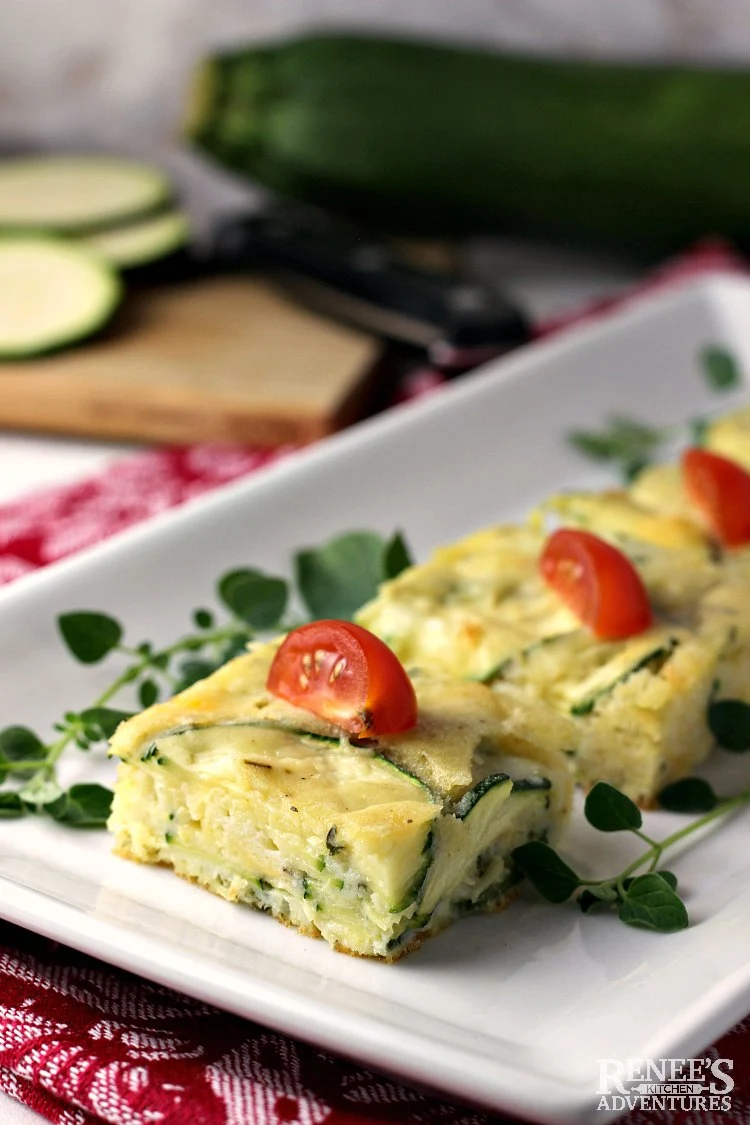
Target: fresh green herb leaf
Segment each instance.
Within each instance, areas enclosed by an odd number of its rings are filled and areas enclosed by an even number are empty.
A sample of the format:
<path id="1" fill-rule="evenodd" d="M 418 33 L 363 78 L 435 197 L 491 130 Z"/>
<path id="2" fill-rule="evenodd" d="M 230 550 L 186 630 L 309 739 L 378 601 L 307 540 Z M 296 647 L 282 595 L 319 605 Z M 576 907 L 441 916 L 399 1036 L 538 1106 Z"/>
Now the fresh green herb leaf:
<path id="1" fill-rule="evenodd" d="M 175 686 L 175 691 L 180 692 L 212 674 L 220 665 L 220 663 L 199 659 L 190 659 L 183 661 L 180 665 L 180 676 L 178 681 Z"/>
<path id="2" fill-rule="evenodd" d="M 231 639 L 224 644 L 220 649 L 217 661 L 214 668 L 221 666 L 237 656 L 241 655 L 247 651 L 248 642 L 250 638 L 248 634 L 243 632 L 239 632 Z"/>
<path id="3" fill-rule="evenodd" d="M 626 484 L 630 484 L 634 482 L 644 469 L 651 463 L 648 459 L 641 457 L 637 457 L 623 461 L 621 468 L 623 479 Z"/>
<path id="4" fill-rule="evenodd" d="M 723 699 L 709 703 L 707 719 L 708 725 L 719 746 L 734 753 L 743 753 L 750 749 L 750 705 L 739 700 Z"/>
<path id="5" fill-rule="evenodd" d="M 0 764 L 11 765 L 17 762 L 30 762 L 43 761 L 47 753 L 46 748 L 36 734 L 26 727 L 20 726 L 12 726 L 0 731 Z M 28 777 L 33 775 L 35 766 L 24 769 L 7 769 L 0 771 L 0 783 L 5 776 L 14 776 L 20 778 Z"/>
<path id="6" fill-rule="evenodd" d="M 718 802 L 718 798 L 710 784 L 703 779 L 695 777 L 688 777 L 674 782 L 665 787 L 658 795 L 658 802 L 661 807 L 671 812 L 684 813 L 700 813 L 707 812 L 714 808 Z"/>
<path id="7" fill-rule="evenodd" d="M 678 879 L 672 872 L 665 870 L 661 870 L 655 873 L 662 878 L 673 891 L 676 891 L 678 883 Z"/>
<path id="8" fill-rule="evenodd" d="M 213 627 L 214 623 L 214 615 L 208 610 L 204 608 L 199 608 L 194 611 L 193 620 L 197 628 L 204 629 L 209 629 Z"/>
<path id="9" fill-rule="evenodd" d="M 603 908 L 610 904 L 601 897 L 595 894 L 589 889 L 584 889 L 577 898 L 577 902 L 581 910 L 585 915 L 593 909 L 600 907 Z"/>
<path id="10" fill-rule="evenodd" d="M 688 914 L 684 904 L 665 878 L 660 873 L 649 873 L 635 877 L 629 886 L 618 911 L 620 920 L 631 926 L 645 928 L 664 933 L 674 932 L 686 928 L 689 924 Z"/>
<path id="11" fill-rule="evenodd" d="M 86 709 L 80 713 L 80 719 L 86 726 L 87 737 L 94 741 L 106 741 L 112 737 L 120 723 L 125 721 L 133 716 L 134 712 L 124 711 L 100 706 Z"/>
<path id="12" fill-rule="evenodd" d="M 41 773 L 31 778 L 18 792 L 19 797 L 26 804 L 38 807 L 49 805 L 58 799 L 63 791 L 55 778 Z"/>
<path id="13" fill-rule="evenodd" d="M 703 417 L 697 417 L 691 421 L 689 426 L 690 440 L 691 445 L 696 446 L 703 446 L 709 429 L 709 421 Z"/>
<path id="14" fill-rule="evenodd" d="M 610 421 L 610 432 L 621 444 L 623 448 L 641 447 L 643 450 L 652 449 L 660 444 L 668 434 L 663 428 L 657 428 L 623 415 L 613 415 Z"/>
<path id="15" fill-rule="evenodd" d="M 79 784 L 73 786 L 66 792 L 61 794 L 56 801 L 46 804 L 45 811 L 56 820 L 74 827 L 84 828 L 101 827 L 105 826 L 110 813 L 113 796 L 112 791 L 98 784 Z"/>
<path id="16" fill-rule="evenodd" d="M 640 829 L 642 822 L 641 812 L 632 800 L 613 786 L 605 782 L 597 782 L 587 794 L 584 809 L 586 818 L 591 825 L 600 831 L 611 832 Z"/>
<path id="17" fill-rule="evenodd" d="M 153 705 L 159 699 L 159 688 L 156 682 L 150 679 L 146 679 L 140 683 L 138 694 L 140 703 L 143 708 L 147 708 Z"/>
<path id="18" fill-rule="evenodd" d="M 117 620 L 105 614 L 81 611 L 62 615 L 58 619 L 58 625 L 63 638 L 72 655 L 83 663 L 96 663 L 101 660 L 119 644 L 123 634 L 122 627 Z"/>
<path id="19" fill-rule="evenodd" d="M 410 554 L 407 543 L 400 532 L 396 532 L 384 545 L 382 560 L 382 576 L 385 581 L 396 577 L 403 571 L 413 565 L 413 560 Z"/>
<path id="20" fill-rule="evenodd" d="M 384 545 L 381 536 L 370 532 L 352 532 L 334 539 L 320 548 L 300 551 L 295 557 L 296 581 L 305 604 L 314 619 L 330 618 L 350 620 L 363 604 L 375 596 L 379 585 L 384 579 Z"/>
<path id="21" fill-rule="evenodd" d="M 573 431 L 568 435 L 569 443 L 580 452 L 592 459 L 602 461 L 612 461 L 620 459 L 621 455 L 620 443 L 613 439 L 607 430 L 600 433 L 593 431 Z"/>
<path id="22" fill-rule="evenodd" d="M 600 431 L 574 431 L 569 434 L 569 440 L 574 447 L 591 458 L 603 461 L 615 461 L 626 462 L 649 457 L 665 439 L 665 431 L 623 416 L 613 416 L 606 427 Z"/>
<path id="23" fill-rule="evenodd" d="M 288 585 L 283 579 L 272 577 L 254 569 L 239 569 L 224 575 L 219 582 L 218 591 L 220 598 L 231 611 L 253 629 L 262 630 L 271 629 L 279 623 L 285 611 L 288 598 Z"/>
<path id="24" fill-rule="evenodd" d="M 17 792 L 0 793 L 0 819 L 5 819 L 16 818 L 24 815 L 25 809 L 22 800 Z"/>
<path id="25" fill-rule="evenodd" d="M 549 901 L 557 903 L 567 901 L 581 884 L 581 879 L 558 855 L 550 846 L 540 841 L 530 841 L 514 849 L 512 856 L 513 860 L 539 893 Z"/>
<path id="26" fill-rule="evenodd" d="M 619 898 L 618 892 L 613 882 L 605 881 L 600 884 L 585 888 L 577 898 L 578 905 L 583 913 L 587 913 L 592 909 L 598 906 L 607 907 L 612 906 Z"/>
<path id="27" fill-rule="evenodd" d="M 615 461 L 620 455 L 616 445 L 607 433 L 597 433 L 593 430 L 572 430 L 568 435 L 568 440 L 574 449 L 595 461 Z"/>
<path id="28" fill-rule="evenodd" d="M 709 385 L 713 390 L 721 392 L 734 389 L 742 384 L 742 375 L 737 360 L 731 352 L 721 346 L 711 345 L 702 349 L 699 356 L 703 375 Z"/>
<path id="29" fill-rule="evenodd" d="M 613 416 L 601 431 L 580 430 L 571 432 L 568 436 L 569 442 L 580 452 L 594 460 L 613 463 L 617 465 L 625 482 L 629 483 L 645 468 L 661 445 L 670 435 L 670 431 L 653 427 L 624 416 Z"/>

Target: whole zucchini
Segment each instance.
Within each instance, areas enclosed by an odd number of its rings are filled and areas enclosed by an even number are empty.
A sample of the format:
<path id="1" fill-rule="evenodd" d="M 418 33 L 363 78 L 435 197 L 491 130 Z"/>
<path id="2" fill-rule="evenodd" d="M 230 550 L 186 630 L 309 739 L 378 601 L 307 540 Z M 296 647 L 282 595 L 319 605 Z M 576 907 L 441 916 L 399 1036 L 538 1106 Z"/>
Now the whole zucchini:
<path id="1" fill-rule="evenodd" d="M 322 35 L 219 55 L 204 64 L 194 80 L 187 130 L 193 141 L 221 164 L 290 197 L 319 204 L 396 232 L 470 233 L 490 230 L 555 237 L 649 253 L 669 251 L 705 233 L 721 233 L 743 240 L 750 234 L 750 72 L 655 65 L 607 64 L 500 55 L 423 43 L 360 37 Z"/>

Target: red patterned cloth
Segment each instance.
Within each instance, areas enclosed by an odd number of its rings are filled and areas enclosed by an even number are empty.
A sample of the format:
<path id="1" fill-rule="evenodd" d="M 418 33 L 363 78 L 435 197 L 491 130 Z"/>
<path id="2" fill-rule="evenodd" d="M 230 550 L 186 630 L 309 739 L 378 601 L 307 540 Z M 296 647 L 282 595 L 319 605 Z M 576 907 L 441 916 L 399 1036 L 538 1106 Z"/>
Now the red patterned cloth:
<path id="1" fill-rule="evenodd" d="M 100 1121 L 121 1125 L 291 1125 L 371 1125 L 400 1122 L 404 1125 L 490 1125 L 500 1119 L 439 1101 L 298 1042 L 207 1006 L 6 925 L 0 932 L 0 992 L 0 1087 L 61 1125 L 99 1125 Z"/>
<path id="2" fill-rule="evenodd" d="M 283 457 L 291 447 L 272 449 L 251 448 L 235 445 L 202 444 L 193 446 L 153 449 L 118 461 L 105 473 L 81 482 L 37 492 L 0 508 L 0 584 L 7 583 L 39 567 L 56 561 L 160 512 L 259 469 Z"/>
<path id="3" fill-rule="evenodd" d="M 0 923 L 0 1090 L 30 1106 L 56 1125 L 373 1125 L 500 1125 L 509 1120 L 436 1099 L 359 1067 L 135 977 L 5 923 Z M 115 463 L 105 474 L 77 484 L 45 491 L 0 508 L 0 583 L 7 582 L 199 494 L 258 469 L 286 453 L 235 446 L 198 445 L 190 447 L 153 450 Z M 713 272 L 746 272 L 746 264 L 727 246 L 712 240 L 667 265 L 624 298 L 629 301 L 690 276 Z M 715 1115 L 716 1122 L 750 1124 L 750 1020 L 726 1035 L 706 1053 L 734 1060 L 732 1111 Z M 656 1112 L 631 1115 L 628 1125 L 698 1125 L 714 1119 L 707 1115 Z M 405 379 L 399 398 L 410 398 L 434 390 L 441 382 L 433 372 L 420 371 Z M 623 298 L 599 302 L 578 314 L 539 326 L 539 335 L 558 330 L 573 320 L 603 315 Z"/>

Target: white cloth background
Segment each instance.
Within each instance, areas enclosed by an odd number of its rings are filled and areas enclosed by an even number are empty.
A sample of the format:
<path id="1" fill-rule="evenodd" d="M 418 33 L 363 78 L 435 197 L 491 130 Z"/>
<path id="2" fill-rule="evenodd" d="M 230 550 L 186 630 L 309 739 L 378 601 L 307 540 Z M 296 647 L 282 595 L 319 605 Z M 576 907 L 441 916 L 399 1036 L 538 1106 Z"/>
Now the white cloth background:
<path id="1" fill-rule="evenodd" d="M 195 60 L 212 48 L 315 26 L 341 26 L 383 29 L 528 51 L 596 57 L 656 57 L 746 63 L 750 58 L 750 0 L 599 0 L 333 0 L 18 0 L 0 0 L 0 143 L 13 137 L 39 141 L 70 135 L 119 146 L 128 142 L 160 144 L 174 133 L 183 98 L 186 76 Z"/>

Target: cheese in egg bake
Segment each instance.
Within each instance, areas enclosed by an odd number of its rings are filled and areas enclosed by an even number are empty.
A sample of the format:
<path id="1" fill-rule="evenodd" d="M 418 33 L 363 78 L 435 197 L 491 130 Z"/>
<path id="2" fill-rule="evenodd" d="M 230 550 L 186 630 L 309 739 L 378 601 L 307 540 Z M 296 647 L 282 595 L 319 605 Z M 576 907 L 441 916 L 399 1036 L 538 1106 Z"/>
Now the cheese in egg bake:
<path id="1" fill-rule="evenodd" d="M 530 699 L 545 703 L 574 725 L 570 748 L 578 781 L 587 787 L 599 780 L 609 781 L 644 806 L 652 803 L 662 786 L 690 772 L 713 746 L 705 715 L 718 668 L 742 667 L 744 646 L 750 632 L 750 597 L 741 585 L 730 583 L 704 546 L 665 547 L 634 539 L 628 552 L 647 589 L 655 616 L 652 628 L 627 640 L 603 641 L 591 635 L 538 574 L 538 560 L 544 537 L 534 528 L 493 527 L 439 550 L 423 565 L 414 567 L 382 586 L 378 596 L 358 614 L 359 622 L 385 639 L 407 668 L 423 668 L 498 685 L 509 685 Z"/>
<path id="2" fill-rule="evenodd" d="M 750 470 L 750 405 L 739 410 L 720 417 L 708 425 L 702 444 L 707 448 L 738 463 L 745 469 Z"/>
<path id="3" fill-rule="evenodd" d="M 657 520 L 683 525 L 705 541 L 709 536 L 709 529 L 704 516 L 690 499 L 684 486 L 679 464 L 673 462 L 649 465 L 639 473 L 628 490 L 628 498 L 642 510 Z M 703 448 L 735 462 L 750 472 L 750 406 L 740 410 L 720 417 L 707 425 L 701 444 Z"/>
<path id="4" fill-rule="evenodd" d="M 265 683 L 278 642 L 257 647 L 167 702 L 152 707 L 118 727 L 110 748 L 120 760 L 110 825 L 119 855 L 146 863 L 161 864 L 229 900 L 249 904 L 347 953 L 394 960 L 461 914 L 503 907 L 520 877 L 510 856 L 514 848 L 531 839 L 554 840 L 570 808 L 571 774 L 559 740 L 569 732 L 555 721 L 543 722 L 544 707 L 530 708 L 512 692 L 497 695 L 483 685 L 424 674 L 413 679 L 418 705 L 418 723 L 411 731 L 355 743 L 332 725 L 267 693 Z M 541 738 L 531 740 L 535 724 L 540 726 Z"/>

